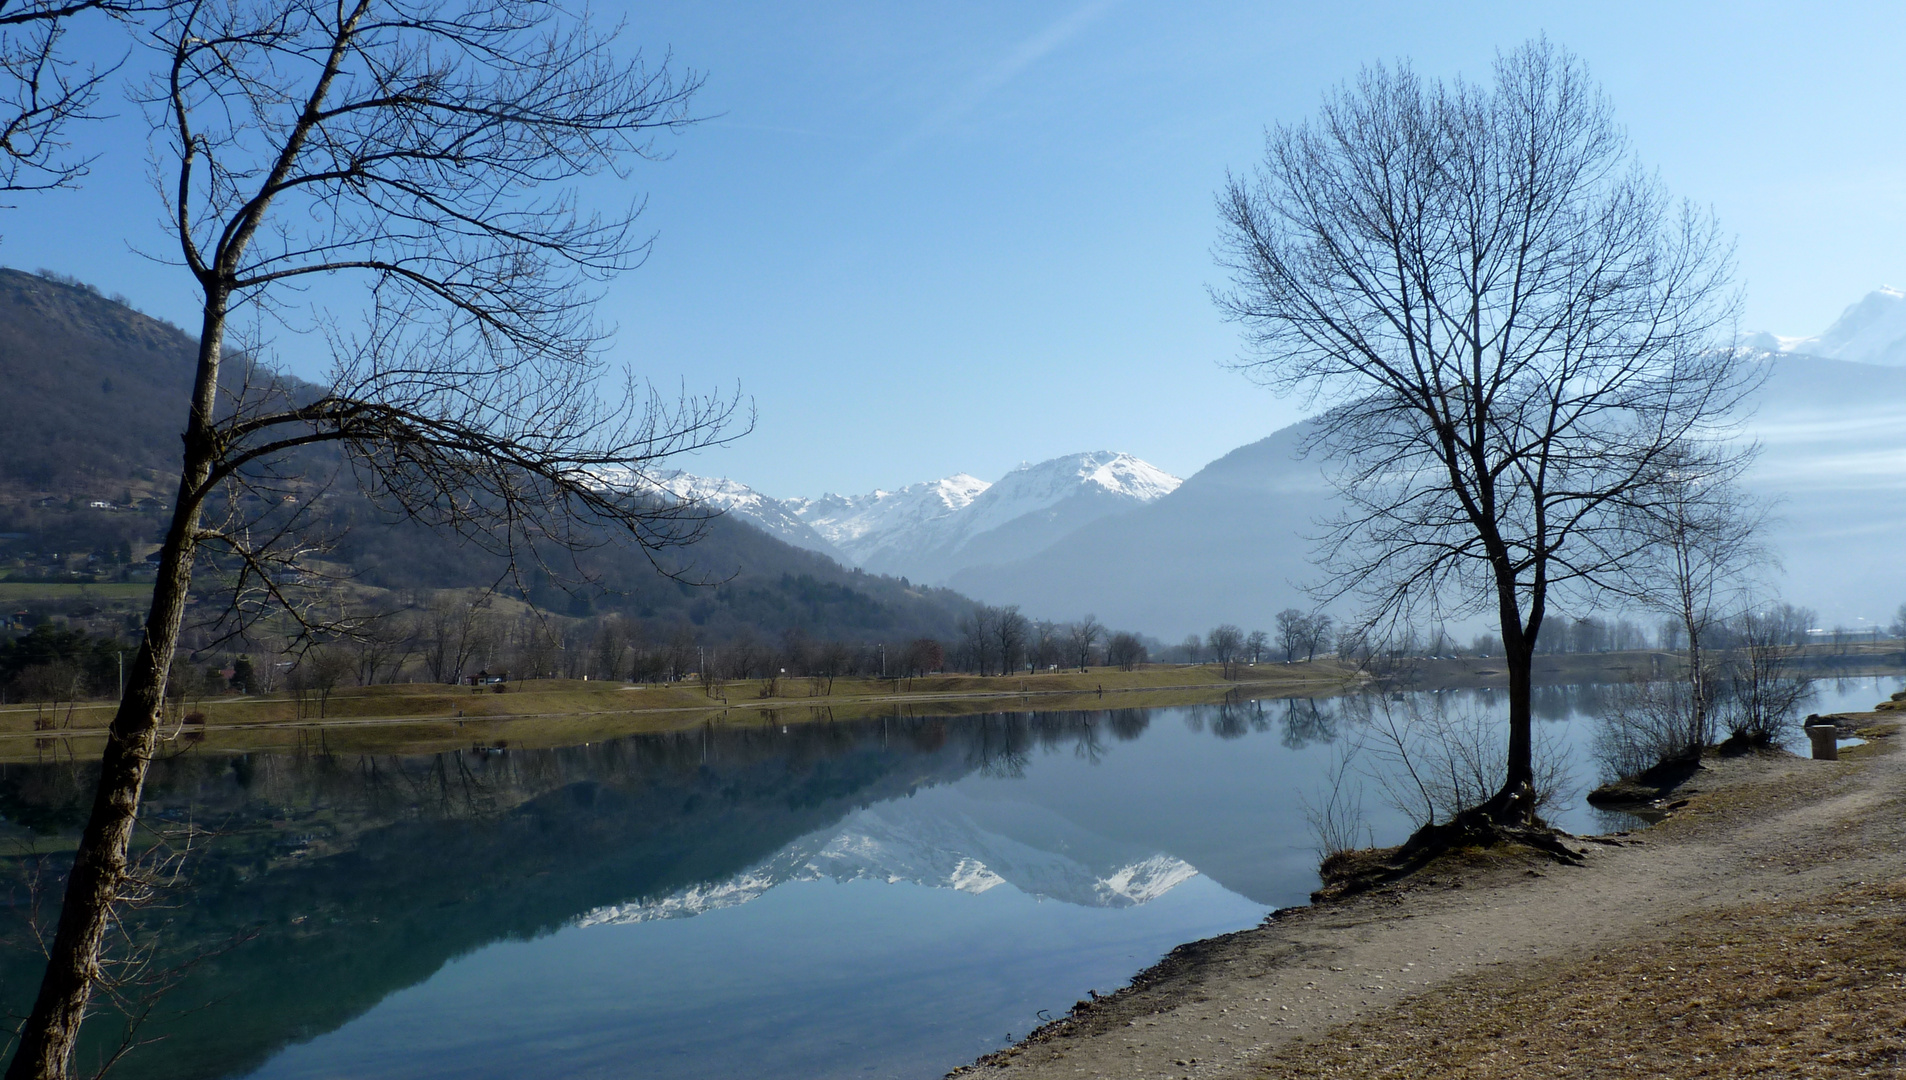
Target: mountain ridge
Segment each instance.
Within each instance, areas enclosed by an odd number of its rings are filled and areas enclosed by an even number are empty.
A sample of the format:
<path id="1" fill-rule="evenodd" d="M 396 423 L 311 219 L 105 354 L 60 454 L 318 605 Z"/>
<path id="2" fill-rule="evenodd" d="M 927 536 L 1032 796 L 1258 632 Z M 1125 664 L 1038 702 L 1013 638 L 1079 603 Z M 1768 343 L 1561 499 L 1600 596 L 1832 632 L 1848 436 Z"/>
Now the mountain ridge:
<path id="1" fill-rule="evenodd" d="M 1841 314 L 1825 331 L 1812 336 L 1784 337 L 1761 331 L 1747 335 L 1744 342 L 1748 347 L 1766 351 L 1886 366 L 1906 366 L 1906 292 L 1891 286 L 1882 286 L 1844 309 Z"/>
<path id="2" fill-rule="evenodd" d="M 1132 455 L 1104 450 L 1063 455 L 1037 463 L 1023 463 L 993 484 L 964 473 L 864 495 L 825 494 L 818 498 L 773 499 L 735 481 L 678 475 L 665 484 L 680 497 L 693 498 L 732 513 L 787 542 L 830 555 L 846 565 L 937 585 L 966 567 L 1031 556 L 1084 524 L 1153 502 L 1175 490 L 1182 480 Z"/>

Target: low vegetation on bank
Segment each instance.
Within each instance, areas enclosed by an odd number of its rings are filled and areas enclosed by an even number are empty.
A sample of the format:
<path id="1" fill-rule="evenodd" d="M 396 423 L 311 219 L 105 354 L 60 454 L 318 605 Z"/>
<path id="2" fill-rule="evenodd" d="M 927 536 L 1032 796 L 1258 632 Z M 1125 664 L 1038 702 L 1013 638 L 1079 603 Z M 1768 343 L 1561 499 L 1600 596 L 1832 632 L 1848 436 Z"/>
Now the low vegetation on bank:
<path id="1" fill-rule="evenodd" d="M 1360 681 L 1357 672 L 1329 660 L 1228 669 L 1219 665 L 1153 665 L 985 677 L 959 674 L 887 679 L 859 676 L 636 683 L 554 679 L 461 686 L 415 683 L 248 695 L 229 692 L 175 701 L 171 707 L 168 744 L 181 751 L 234 752 L 322 744 L 332 750 L 419 752 L 480 746 L 556 747 L 636 733 L 687 729 L 704 723 L 779 724 L 839 721 L 893 715 L 959 715 L 980 712 L 1146 707 L 1206 703 L 1238 698 L 1334 694 Z M 51 753 L 87 756 L 111 719 L 114 702 L 102 700 L 0 706 L 0 760 L 41 760 Z"/>

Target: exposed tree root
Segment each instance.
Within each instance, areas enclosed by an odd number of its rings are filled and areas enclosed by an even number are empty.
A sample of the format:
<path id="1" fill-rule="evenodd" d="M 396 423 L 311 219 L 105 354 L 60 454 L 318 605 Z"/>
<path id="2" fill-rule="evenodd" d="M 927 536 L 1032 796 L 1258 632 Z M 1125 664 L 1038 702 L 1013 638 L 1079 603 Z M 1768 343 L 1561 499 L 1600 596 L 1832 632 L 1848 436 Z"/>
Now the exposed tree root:
<path id="1" fill-rule="evenodd" d="M 1502 821 L 1492 815 L 1490 804 L 1459 813 L 1453 820 L 1424 826 L 1398 847 L 1335 853 L 1319 866 L 1324 886 L 1312 894 L 1313 902 L 1343 898 L 1407 877 L 1448 854 L 1504 847 L 1525 849 L 1565 865 L 1584 865 L 1583 852 L 1568 846 L 1564 839 L 1571 837 L 1536 821 L 1528 825 Z"/>
<path id="2" fill-rule="evenodd" d="M 1592 805 L 1626 808 L 1632 806 L 1644 806 L 1678 788 L 1692 778 L 1702 769 L 1701 754 L 1697 751 L 1658 764 L 1638 774 L 1602 785 L 1588 794 L 1587 801 Z"/>

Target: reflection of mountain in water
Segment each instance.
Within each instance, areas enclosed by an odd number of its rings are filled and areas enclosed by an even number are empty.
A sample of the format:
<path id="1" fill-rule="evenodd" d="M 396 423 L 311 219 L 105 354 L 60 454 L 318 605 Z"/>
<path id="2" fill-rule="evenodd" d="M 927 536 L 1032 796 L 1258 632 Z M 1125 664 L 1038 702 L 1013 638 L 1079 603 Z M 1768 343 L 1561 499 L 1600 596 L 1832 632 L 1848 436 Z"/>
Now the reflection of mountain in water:
<path id="1" fill-rule="evenodd" d="M 1198 874 L 1196 869 L 1179 859 L 1158 852 L 1122 862 L 1106 861 L 1113 843 L 1080 831 L 1040 808 L 1017 806 L 1009 811 L 1015 819 L 1048 818 L 1037 822 L 1045 847 L 986 828 L 974 816 L 1004 816 L 948 790 L 861 809 L 848 816 L 837 829 L 819 831 L 796 840 L 765 861 L 721 883 L 695 885 L 656 899 L 599 908 L 577 919 L 584 926 L 685 917 L 745 903 L 786 882 L 823 880 L 909 883 L 981 894 L 1004 883 L 1033 896 L 1093 907 L 1122 908 L 1151 901 Z"/>
<path id="2" fill-rule="evenodd" d="M 141 1036 L 157 1039 L 113 1068 L 124 1079 L 242 1075 L 286 1045 L 335 1029 L 396 991 L 426 980 L 453 958 L 497 941 L 529 939 L 559 929 L 585 913 L 714 888 L 808 837 L 846 835 L 843 824 L 915 795 L 923 799 L 976 770 L 1009 774 L 1041 747 L 1069 747 L 1140 734 L 1148 721 L 1134 713 L 1102 726 L 1074 713 L 792 725 L 785 734 L 759 728 L 719 728 L 542 751 L 444 753 L 425 757 L 286 755 L 217 758 L 189 755 L 156 763 L 142 811 L 151 826 L 188 821 L 214 831 L 196 842 L 188 880 L 158 908 L 128 911 L 126 924 L 173 962 L 207 954 L 163 1000 Z M 35 835 L 43 850 L 71 842 L 91 795 L 92 767 L 0 765 L 0 828 Z M 38 982 L 42 961 L 21 917 L 30 907 L 19 860 L 0 858 L 0 900 L 15 917 L 0 920 L 0 1010 L 24 1016 Z M 1020 833 L 1025 851 L 1004 859 L 1012 843 L 976 848 L 1034 891 L 1089 884 L 1145 856 L 1076 859 L 1083 871 L 1040 870 L 1033 833 Z M 110 1015 L 87 1025 L 79 1065 L 86 1068 L 119 1039 Z M 1123 886 L 1137 894 L 1150 886 L 1136 873 Z M 1003 839 L 1010 830 L 991 822 L 984 831 Z"/>

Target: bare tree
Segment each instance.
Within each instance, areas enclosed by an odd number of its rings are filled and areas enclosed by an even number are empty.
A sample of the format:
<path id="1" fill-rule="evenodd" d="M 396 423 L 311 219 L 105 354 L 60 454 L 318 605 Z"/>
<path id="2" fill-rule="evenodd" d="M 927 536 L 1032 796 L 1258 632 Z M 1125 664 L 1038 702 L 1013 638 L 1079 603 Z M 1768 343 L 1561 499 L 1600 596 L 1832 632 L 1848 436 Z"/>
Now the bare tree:
<path id="1" fill-rule="evenodd" d="M 435 596 L 421 617 L 420 633 L 424 663 L 434 681 L 453 684 L 461 681 L 468 668 L 492 648 L 494 641 L 494 621 L 485 596 L 471 597 L 452 592 L 444 592 Z"/>
<path id="2" fill-rule="evenodd" d="M 976 606 L 957 621 L 956 627 L 960 635 L 960 649 L 965 666 L 984 676 L 989 673 L 989 660 L 993 653 L 994 633 L 999 612 L 990 606 L 982 604 Z"/>
<path id="3" fill-rule="evenodd" d="M 1222 665 L 1225 678 L 1236 678 L 1237 666 L 1244 648 L 1244 632 L 1234 624 L 1222 624 L 1209 631 L 1206 640 L 1206 646 L 1216 662 Z"/>
<path id="4" fill-rule="evenodd" d="M 1635 533 L 1646 540 L 1626 568 L 1629 599 L 1678 623 L 1687 651 L 1686 677 L 1689 684 L 1679 752 L 1697 756 L 1715 740 L 1715 695 L 1721 672 L 1704 651 L 1710 629 L 1736 616 L 1756 584 L 1756 572 L 1773 560 L 1760 538 L 1767 512 L 1732 483 L 1750 460 L 1749 454 L 1689 445 L 1678 454 L 1663 455 L 1666 469 L 1652 487 L 1639 489 L 1629 508 Z M 1576 642 L 1577 651 L 1590 651 L 1594 643 Z"/>
<path id="5" fill-rule="evenodd" d="M 1335 621 L 1328 615 L 1321 613 L 1315 613 L 1307 617 L 1305 624 L 1304 643 L 1307 661 L 1313 661 L 1318 652 L 1328 650 L 1331 646 L 1335 631 Z"/>
<path id="6" fill-rule="evenodd" d="M 611 616 L 600 620 L 591 647 L 591 675 L 598 680 L 614 681 L 620 679 L 629 668 L 625 658 L 630 646 L 629 636 L 623 618 Z"/>
<path id="7" fill-rule="evenodd" d="M 1180 646 L 1180 651 L 1184 658 L 1184 662 L 1191 664 L 1201 664 L 1205 651 L 1205 643 L 1200 635 L 1194 633 L 1186 636 Z"/>
<path id="8" fill-rule="evenodd" d="M 1071 656 L 1081 672 L 1085 672 L 1090 665 L 1093 652 L 1099 639 L 1105 634 L 1105 628 L 1094 615 L 1088 614 L 1083 619 L 1069 625 L 1067 635 Z"/>
<path id="9" fill-rule="evenodd" d="M 1131 671 L 1148 660 L 1148 649 L 1136 635 L 1129 632 L 1120 631 L 1111 635 L 1106 646 L 1106 662 L 1125 671 Z"/>
<path id="10" fill-rule="evenodd" d="M 1693 440 L 1710 436 L 1752 385 L 1754 373 L 1718 341 L 1732 317 L 1730 252 L 1711 219 L 1668 198 L 1652 175 L 1634 163 L 1609 107 L 1579 61 L 1543 40 L 1498 57 L 1491 86 L 1424 81 L 1407 68 L 1374 68 L 1330 95 L 1315 121 L 1270 132 L 1264 162 L 1250 177 L 1234 177 L 1219 198 L 1223 229 L 1219 258 L 1235 284 L 1214 297 L 1256 354 L 1243 365 L 1274 388 L 1320 394 L 1328 403 L 1311 443 L 1340 464 L 1334 478 L 1345 509 L 1319 540 L 1328 575 L 1320 600 L 1358 594 L 1382 617 L 1491 613 L 1500 624 L 1510 691 L 1504 781 L 1472 819 L 1514 825 L 1534 820 L 1531 660 L 1553 597 L 1608 588 L 1643 547 L 1627 512 Z"/>
<path id="11" fill-rule="evenodd" d="M 382 678 L 394 678 L 416 654 L 418 646 L 417 621 L 413 613 L 398 611 L 381 611 L 347 644 L 356 657 L 356 681 L 365 686 L 374 685 Z"/>
<path id="12" fill-rule="evenodd" d="M 652 468 L 670 453 L 716 440 L 736 408 L 730 400 L 689 398 L 674 406 L 629 382 L 605 400 L 594 304 L 601 279 L 639 263 L 646 249 L 629 211 L 603 215 L 584 209 L 573 183 L 653 153 L 653 131 L 683 125 L 696 79 L 615 56 L 612 39 L 559 7 L 507 0 L 233 0 L 175 6 L 149 35 L 162 69 L 140 95 L 154 130 L 159 184 L 181 263 L 203 295 L 196 377 L 182 432 L 183 464 L 143 638 L 110 730 L 93 810 L 78 846 L 43 981 L 7 1078 L 66 1076 L 113 904 L 126 880 L 127 850 L 148 765 L 157 750 L 159 708 L 196 564 L 228 574 L 237 622 L 276 606 L 302 613 L 275 571 L 298 562 L 297 517 L 241 520 L 247 500 L 228 496 L 234 486 L 270 489 L 315 448 L 326 448 L 377 505 L 463 536 L 505 557 L 585 546 L 613 533 L 652 551 L 696 538 L 700 511 L 653 497 Z M 270 377 L 257 361 L 276 327 L 330 347 L 334 365 L 326 386 L 313 390 Z"/>
<path id="13" fill-rule="evenodd" d="M 1775 744 L 1789 728 L 1801 704 L 1812 692 L 1811 680 L 1791 672 L 1791 659 L 1796 648 L 1788 617 L 1792 609 L 1783 604 L 1764 612 L 1747 611 L 1734 621 L 1736 643 L 1725 662 L 1727 696 L 1720 709 L 1731 739 L 1746 745 L 1762 747 Z"/>
<path id="14" fill-rule="evenodd" d="M 1305 648 L 1305 643 L 1309 630 L 1309 620 L 1305 613 L 1295 608 L 1289 608 L 1279 612 L 1276 617 L 1277 637 L 1278 643 L 1285 655 L 1286 662 L 1294 661 L 1296 655 Z"/>
<path id="15" fill-rule="evenodd" d="M 908 643 L 901 655 L 901 668 L 910 677 L 917 677 L 941 670 L 945 667 L 944 649 L 940 642 L 931 638 L 918 638 Z"/>
<path id="16" fill-rule="evenodd" d="M 993 638 L 1002 675 L 1009 674 L 1015 670 L 1025 651 L 1030 631 L 1029 623 L 1014 604 L 995 609 L 993 623 Z"/>
<path id="17" fill-rule="evenodd" d="M 1234 624 L 1222 624 L 1209 631 L 1205 639 L 1206 647 L 1216 661 L 1222 664 L 1228 664 L 1238 658 L 1244 646 L 1244 632 Z"/>
<path id="18" fill-rule="evenodd" d="M 1254 630 L 1246 638 L 1244 644 L 1244 651 L 1249 655 L 1251 663 L 1255 664 L 1261 661 L 1270 644 L 1269 634 L 1261 630 Z"/>
<path id="19" fill-rule="evenodd" d="M 344 648 L 336 645 L 319 645 L 305 651 L 288 676 L 290 687 L 300 701 L 300 712 L 302 716 L 302 700 L 307 693 L 316 695 L 317 716 L 320 720 L 327 715 L 329 699 L 340 683 L 350 676 L 356 666 L 355 657 Z"/>
<path id="20" fill-rule="evenodd" d="M 1054 667 L 1069 656 L 1068 638 L 1064 628 L 1057 624 L 1044 620 L 1037 620 L 1031 626 L 1031 641 L 1029 650 L 1033 666 L 1038 669 Z"/>
<path id="21" fill-rule="evenodd" d="M 814 690 L 830 696 L 834 680 L 848 672 L 852 666 L 853 652 L 845 643 L 836 640 L 827 642 L 816 650 L 810 669 Z"/>

